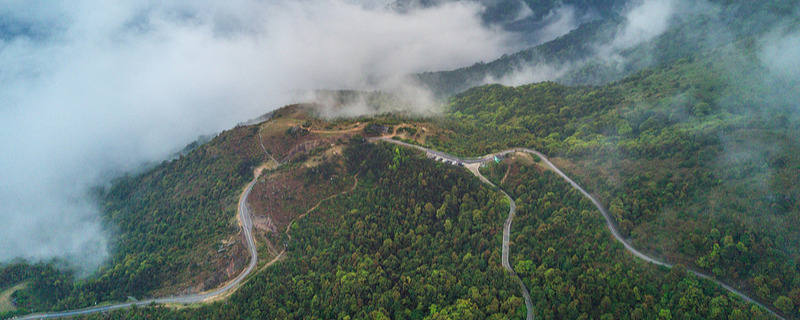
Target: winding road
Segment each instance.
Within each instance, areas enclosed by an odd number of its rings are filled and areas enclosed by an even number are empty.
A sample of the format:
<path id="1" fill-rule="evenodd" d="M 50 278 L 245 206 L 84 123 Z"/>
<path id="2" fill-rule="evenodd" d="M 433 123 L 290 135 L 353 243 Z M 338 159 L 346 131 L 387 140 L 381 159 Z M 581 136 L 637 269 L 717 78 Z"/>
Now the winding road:
<path id="1" fill-rule="evenodd" d="M 131 302 L 122 303 L 76 310 L 56 312 L 31 314 L 13 318 L 14 319 L 51 319 L 105 312 L 137 306 L 144 306 L 152 304 L 187 304 L 201 302 L 224 294 L 238 286 L 254 269 L 257 263 L 257 253 L 255 243 L 252 234 L 252 221 L 249 209 L 246 203 L 246 200 L 250 193 L 258 178 L 257 174 L 243 192 L 239 200 L 237 217 L 243 229 L 246 241 L 245 243 L 250 255 L 250 260 L 247 268 L 243 271 L 235 278 L 222 287 L 202 293 L 160 298 Z"/>
<path id="2" fill-rule="evenodd" d="M 524 298 L 526 306 L 526 320 L 534 320 L 533 306 L 529 292 L 527 288 L 524 284 L 521 279 L 511 266 L 509 262 L 509 252 L 510 250 L 509 245 L 511 225 L 515 214 L 516 206 L 514 201 L 506 192 L 501 190 L 501 191 L 509 201 L 509 214 L 504 224 L 502 244 L 502 265 L 513 277 L 518 283 Z"/>
<path id="3" fill-rule="evenodd" d="M 222 287 L 202 293 L 152 299 L 108 305 L 77 310 L 31 314 L 13 318 L 17 319 L 46 319 L 59 318 L 105 312 L 137 306 L 144 306 L 152 304 L 187 304 L 200 302 L 223 295 L 236 287 L 254 270 L 257 263 L 257 253 L 252 231 L 252 221 L 246 200 L 258 178 L 258 173 L 247 186 L 239 200 L 237 218 L 242 226 L 250 259 L 248 266 L 234 279 Z M 524 148 L 514 148 L 494 153 L 478 158 L 460 158 L 438 151 L 396 140 L 382 137 L 368 139 L 372 141 L 383 141 L 424 151 L 428 157 L 448 161 L 452 164 L 462 163 L 482 181 L 490 185 L 495 186 L 489 180 L 482 176 L 478 170 L 480 164 L 490 161 L 496 156 L 514 152 L 524 152 L 536 155 L 551 169 L 592 202 L 602 214 L 606 221 L 607 226 L 614 238 L 622 244 L 626 250 L 644 261 L 668 268 L 674 265 L 642 253 L 635 248 L 620 234 L 611 217 L 599 201 L 553 164 L 546 156 L 535 150 Z M 533 320 L 533 307 L 528 290 L 509 263 L 509 251 L 510 231 L 514 216 L 516 206 L 514 201 L 504 190 L 500 189 L 509 201 L 509 214 L 504 224 L 502 246 L 502 265 L 520 285 L 527 309 L 527 320 Z M 753 299 L 725 283 L 699 271 L 686 268 L 688 271 L 699 277 L 713 282 L 737 296 L 766 310 L 778 319 L 785 320 L 785 318 L 763 304 Z M 271 155 L 264 149 L 265 153 L 272 159 Z"/>
<path id="4" fill-rule="evenodd" d="M 598 199 L 589 193 L 552 163 L 545 155 L 538 151 L 526 148 L 513 148 L 494 153 L 478 158 L 461 158 L 420 146 L 384 137 L 370 138 L 371 142 L 378 140 L 413 148 L 424 151 L 428 157 L 448 161 L 453 164 L 462 163 L 484 182 L 494 186 L 491 182 L 480 174 L 478 167 L 485 162 L 492 161 L 494 157 L 513 152 L 523 152 L 536 155 L 552 170 L 592 202 L 602 214 L 610 231 L 615 239 L 623 245 L 626 250 L 635 256 L 647 262 L 668 268 L 672 268 L 673 264 L 658 259 L 647 255 L 634 248 L 618 231 L 613 219 Z M 687 270 L 696 276 L 713 282 L 744 300 L 759 306 L 778 319 L 785 320 L 785 318 L 764 304 L 751 298 L 740 291 L 721 281 L 716 279 L 705 273 L 687 268 Z M 518 280 L 520 279 L 510 266 L 508 259 L 508 246 L 511 223 L 513 219 L 515 208 L 515 204 L 512 198 L 504 191 L 500 189 L 510 202 L 509 216 L 504 226 L 502 258 L 504 267 Z M 532 319 L 532 306 L 527 288 L 520 282 L 528 311 L 528 320 Z"/>
<path id="5" fill-rule="evenodd" d="M 505 195 L 509 202 L 509 212 L 508 217 L 505 221 L 503 230 L 501 262 L 503 267 L 508 271 L 519 285 L 526 305 L 526 320 L 533 320 L 534 318 L 532 301 L 528 289 L 511 266 L 509 262 L 509 254 L 510 250 L 509 245 L 511 227 L 516 210 L 516 206 L 515 202 L 503 189 L 499 190 Z M 480 164 L 487 161 L 492 160 L 494 155 L 488 155 L 482 158 L 466 159 L 459 158 L 448 154 L 404 142 L 383 137 L 379 138 L 371 138 L 370 141 L 384 141 L 404 146 L 418 149 L 424 151 L 429 158 L 448 161 L 452 164 L 462 163 L 474 174 L 482 181 L 494 187 L 495 185 L 481 174 L 478 169 Z"/>

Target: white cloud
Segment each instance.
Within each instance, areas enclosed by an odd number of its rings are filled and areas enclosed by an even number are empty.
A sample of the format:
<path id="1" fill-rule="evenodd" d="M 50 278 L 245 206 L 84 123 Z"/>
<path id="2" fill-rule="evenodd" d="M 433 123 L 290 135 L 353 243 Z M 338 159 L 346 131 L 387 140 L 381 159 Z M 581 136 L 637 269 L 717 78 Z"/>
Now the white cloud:
<path id="1" fill-rule="evenodd" d="M 57 2 L 13 1 L 0 5 L 0 17 L 18 31 L 0 28 L 0 57 L 0 177 L 0 260 L 22 257 L 33 259 L 66 258 L 93 269 L 108 255 L 108 237 L 101 229 L 96 205 L 85 198 L 91 186 L 102 185 L 119 172 L 136 169 L 142 162 L 160 160 L 201 134 L 217 131 L 289 103 L 307 89 L 408 89 L 397 80 L 409 72 L 453 68 L 496 57 L 505 52 L 506 34 L 483 27 L 478 16 L 482 8 L 473 3 L 450 3 L 433 8 L 400 14 L 375 6 L 337 0 L 269 1 L 183 1 L 166 2 L 92 1 L 63 3 Z"/>
<path id="2" fill-rule="evenodd" d="M 758 57 L 771 72 L 780 77 L 785 81 L 798 82 L 800 77 L 800 46 L 800 31 L 788 32 L 782 31 L 776 31 L 762 41 L 762 47 Z"/>
<path id="3" fill-rule="evenodd" d="M 550 12 L 542 19 L 544 24 L 543 28 L 537 31 L 540 37 L 539 41 L 542 43 L 555 39 L 578 27 L 584 20 L 590 20 L 586 17 L 577 18 L 574 7 L 565 5 L 557 7 Z"/>
<path id="4" fill-rule="evenodd" d="M 674 0 L 645 0 L 640 3 L 632 7 L 624 14 L 625 20 L 624 27 L 619 31 L 614 39 L 610 44 L 611 48 L 616 50 L 629 48 L 653 39 L 666 31 L 677 7 Z"/>
<path id="5" fill-rule="evenodd" d="M 625 50 L 632 48 L 652 40 L 666 32 L 670 26 L 677 12 L 686 2 L 679 5 L 678 0 L 644 0 L 630 2 L 627 7 L 622 13 L 624 20 L 609 40 L 593 46 L 592 53 L 580 61 L 570 61 L 552 64 L 540 63 L 535 63 L 517 68 L 514 72 L 499 79 L 489 77 L 483 81 L 489 83 L 496 82 L 507 85 L 519 85 L 536 82 L 556 80 L 568 73 L 572 68 L 581 68 L 587 63 L 598 63 L 603 66 L 616 68 L 620 70 L 624 69 L 628 63 L 621 53 Z M 556 8 L 549 16 L 551 21 L 540 32 L 545 35 L 551 30 L 552 38 L 560 36 L 563 30 L 569 31 L 572 25 L 576 25 L 576 21 L 586 21 L 586 17 L 576 19 L 574 9 L 567 6 Z"/>
<path id="6" fill-rule="evenodd" d="M 564 75 L 570 68 L 566 65 L 555 66 L 548 64 L 537 64 L 533 65 L 526 65 L 515 70 L 513 72 L 498 79 L 493 77 L 488 77 L 483 81 L 486 83 L 497 83 L 508 86 L 518 86 L 531 83 L 549 81 L 556 79 Z"/>

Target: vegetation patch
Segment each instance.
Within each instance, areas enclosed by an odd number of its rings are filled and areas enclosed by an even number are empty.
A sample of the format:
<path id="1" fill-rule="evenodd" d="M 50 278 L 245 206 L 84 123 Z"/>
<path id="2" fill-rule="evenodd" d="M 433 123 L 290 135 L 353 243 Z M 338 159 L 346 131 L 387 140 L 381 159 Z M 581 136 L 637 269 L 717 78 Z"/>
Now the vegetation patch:
<path id="1" fill-rule="evenodd" d="M 552 171 L 543 170 L 534 164 L 527 164 L 509 159 L 498 165 L 489 166 L 486 171 L 489 177 L 510 193 L 516 200 L 518 210 L 511 234 L 513 254 L 510 258 L 516 271 L 530 289 L 538 319 L 618 319 L 622 318 L 647 319 L 656 314 L 663 318 L 666 313 L 677 318 L 758 319 L 770 319 L 772 316 L 738 299 L 732 299 L 728 292 L 711 282 L 702 280 L 687 272 L 684 266 L 679 265 L 669 270 L 650 264 L 643 263 L 624 249 L 611 235 L 600 213 L 585 197 Z M 499 183 L 504 163 L 511 168 L 505 169 L 515 173 L 503 183 Z"/>
<path id="2" fill-rule="evenodd" d="M 126 301 L 130 295 L 138 299 L 199 291 L 215 287 L 240 273 L 246 263 L 247 254 L 243 247 L 235 218 L 238 199 L 243 187 L 252 179 L 252 170 L 266 158 L 258 143 L 256 126 L 244 126 L 220 133 L 216 138 L 171 161 L 166 161 L 153 169 L 140 175 L 122 177 L 102 199 L 106 222 L 116 229 L 115 252 L 110 261 L 93 275 L 84 279 L 77 279 L 73 274 L 56 269 L 53 265 L 30 265 L 23 263 L 5 267 L 2 271 L 3 277 L 24 279 L 30 277 L 30 284 L 16 293 L 18 305 L 29 311 L 59 310 L 81 308 L 108 301 Z"/>
<path id="3" fill-rule="evenodd" d="M 796 140 L 797 122 L 773 105 L 765 89 L 755 86 L 751 89 L 765 94 L 745 96 L 723 80 L 715 64 L 699 59 L 679 61 L 672 66 L 647 70 L 617 83 L 599 87 L 568 87 L 553 83 L 540 83 L 511 88 L 493 85 L 472 89 L 453 98 L 445 118 L 433 121 L 451 132 L 447 140 L 427 140 L 434 148 L 457 154 L 477 156 L 512 147 L 527 146 L 552 156 L 559 167 L 590 192 L 594 193 L 611 213 L 624 236 L 631 238 L 632 243 L 646 252 L 712 275 L 735 286 L 768 305 L 792 303 L 789 314 L 796 316 L 800 303 L 799 273 L 796 246 L 786 245 L 799 241 L 800 188 L 794 181 L 800 180 L 800 172 L 796 165 L 800 143 Z M 777 108 L 775 113 L 766 115 L 757 108 Z M 728 102 L 745 100 L 748 106 Z"/>
<path id="4" fill-rule="evenodd" d="M 353 177 L 344 171 L 343 156 L 339 155 L 329 158 L 312 167 L 299 166 L 293 165 L 262 176 L 254 187 L 249 199 L 254 217 L 256 233 L 265 236 L 270 246 L 277 248 L 276 252 L 281 251 L 286 239 L 284 233 L 290 223 L 299 216 L 305 213 L 319 201 L 348 188 L 353 185 Z"/>

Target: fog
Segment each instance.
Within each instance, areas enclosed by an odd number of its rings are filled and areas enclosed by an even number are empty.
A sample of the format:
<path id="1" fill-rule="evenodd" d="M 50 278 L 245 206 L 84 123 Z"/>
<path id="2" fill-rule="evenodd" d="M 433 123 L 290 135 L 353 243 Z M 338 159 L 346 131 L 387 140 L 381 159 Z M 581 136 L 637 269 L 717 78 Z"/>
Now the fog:
<path id="1" fill-rule="evenodd" d="M 538 27 L 532 36 L 533 40 L 525 44 L 532 45 L 543 43 L 554 39 L 565 34 L 574 29 L 584 22 L 590 21 L 596 18 L 593 14 L 587 13 L 580 16 L 574 7 L 569 5 L 562 5 L 553 9 L 538 22 Z M 527 6 L 523 5 L 522 8 L 529 9 L 520 11 L 521 14 L 533 15 L 533 12 Z M 516 19 L 524 19 L 524 15 Z"/>
<path id="2" fill-rule="evenodd" d="M 666 32 L 675 22 L 674 18 L 677 14 L 686 13 L 690 10 L 685 0 L 635 0 L 628 2 L 621 12 L 622 23 L 613 31 L 608 39 L 593 39 L 596 43 L 592 45 L 591 54 L 579 61 L 563 61 L 559 63 L 543 63 L 521 64 L 514 72 L 499 78 L 491 77 L 484 78 L 484 83 L 497 83 L 514 86 L 535 82 L 550 81 L 560 81 L 566 75 L 583 67 L 588 63 L 592 63 L 621 70 L 627 68 L 629 63 L 621 53 L 627 50 L 649 42 Z M 568 31 L 575 28 L 572 10 L 567 7 L 558 9 L 562 12 L 560 21 L 573 21 L 569 23 L 560 23 L 572 27 L 559 29 L 564 33 L 553 32 L 554 38 L 564 34 Z M 584 22 L 591 19 L 583 18 L 578 20 Z M 550 28 L 555 28 L 560 24 L 553 24 Z M 593 84 L 600 81 L 588 81 Z"/>
<path id="3" fill-rule="evenodd" d="M 663 34 L 674 22 L 673 18 L 676 13 L 679 0 L 643 0 L 643 1 L 631 1 L 623 16 L 624 21 L 610 41 L 599 44 L 595 50 L 595 56 L 591 59 L 621 70 L 627 68 L 629 63 L 620 53 L 648 42 Z M 652 60 L 651 54 L 646 54 L 644 60 Z"/>
<path id="4" fill-rule="evenodd" d="M 661 63 L 671 64 L 681 57 L 695 58 L 708 63 L 695 65 L 708 68 L 709 83 L 714 89 L 697 96 L 698 91 L 707 90 L 688 87 L 673 97 L 665 97 L 656 103 L 669 103 L 671 119 L 684 122 L 691 126 L 707 121 L 712 124 L 714 117 L 742 116 L 739 120 L 729 120 L 726 128 L 712 133 L 720 143 L 721 151 L 718 158 L 707 162 L 719 179 L 725 179 L 726 191 L 739 193 L 738 201 L 758 200 L 768 204 L 775 199 L 797 199 L 800 195 L 796 185 L 780 183 L 786 179 L 783 159 L 797 147 L 800 125 L 800 43 L 800 8 L 788 14 L 765 10 L 743 22 L 733 14 L 735 10 L 701 0 L 645 0 L 632 2 L 622 11 L 623 21 L 610 37 L 599 42 L 584 60 L 560 62 L 522 64 L 516 71 L 500 79 L 486 78 L 487 83 L 497 82 L 513 86 L 542 81 L 562 81 L 569 84 L 573 74 L 585 71 L 592 77 L 591 69 L 600 69 L 620 78 L 632 72 Z M 795 256 L 800 252 L 795 244 L 800 240 L 800 231 L 785 218 L 786 213 L 774 208 L 749 211 L 733 218 L 752 226 L 754 230 L 765 230 L 778 236 L 776 242 L 780 248 Z M 702 95 L 714 109 L 710 118 L 694 113 Z M 668 32 L 669 44 L 687 52 L 680 57 L 658 40 Z M 640 118 L 638 112 L 630 112 L 626 121 L 638 125 L 647 118 Z M 603 84 L 609 81 L 607 77 L 596 81 L 579 78 L 578 83 Z M 737 210 L 747 206 L 737 203 L 726 205 Z M 648 102 L 640 102 L 643 109 L 649 109 Z M 613 151 L 603 155 L 623 156 Z M 705 214 L 714 215 L 714 209 Z"/>
<path id="5" fill-rule="evenodd" d="M 659 47 L 659 38 L 667 32 L 673 32 L 671 39 L 684 42 L 675 45 L 688 46 L 683 50 L 694 50 L 698 52 L 720 48 L 727 57 L 740 60 L 740 64 L 727 67 L 727 73 L 739 73 L 732 78 L 757 77 L 759 83 L 769 86 L 782 86 L 788 88 L 776 96 L 784 102 L 794 101 L 798 95 L 790 89 L 800 84 L 800 58 L 800 31 L 797 27 L 800 16 L 800 9 L 795 9 L 792 14 L 781 16 L 759 13 L 757 26 L 741 27 L 731 27 L 735 23 L 720 6 L 704 0 L 632 0 L 620 11 L 621 23 L 609 32 L 599 30 L 596 37 L 590 41 L 588 53 L 580 59 L 551 61 L 543 59 L 517 65 L 515 71 L 499 77 L 487 76 L 482 83 L 497 83 L 514 86 L 535 82 L 554 81 L 570 84 L 589 84 L 598 85 L 622 78 L 635 71 L 658 63 L 671 61 L 668 56 L 674 48 Z M 741 52 L 742 48 L 734 49 L 725 46 L 731 44 L 749 28 L 758 29 L 766 26 L 767 30 L 756 38 L 756 53 Z M 759 74 L 762 66 L 766 68 L 767 74 Z M 750 74 L 756 69 L 760 70 L 757 75 Z M 697 17 L 701 17 L 702 24 L 697 24 Z M 681 27 L 689 23 L 692 27 Z M 575 77 L 583 72 L 587 75 Z"/>
<path id="6" fill-rule="evenodd" d="M 677 0 L 645 0 L 639 3 L 632 2 L 630 8 L 624 13 L 625 22 L 617 33 L 615 38 L 608 44 L 607 50 L 614 50 L 627 49 L 653 39 L 665 32 L 670 25 L 671 19 L 676 10 L 675 9 Z"/>
<path id="7" fill-rule="evenodd" d="M 98 206 L 89 196 L 94 187 L 107 185 L 115 176 L 139 169 L 143 163 L 160 161 L 202 134 L 214 133 L 305 96 L 310 89 L 356 89 L 421 94 L 398 79 L 409 73 L 453 68 L 495 58 L 508 51 L 510 35 L 480 23 L 481 7 L 474 3 L 448 3 L 434 8 L 414 10 L 401 14 L 385 9 L 383 4 L 371 2 L 369 6 L 346 0 L 264 1 L 186 1 L 163 2 L 87 1 L 60 3 L 49 1 L 7 1 L 0 5 L 0 108 L 0 244 L 0 262 L 20 257 L 35 261 L 58 258 L 85 272 L 97 267 L 110 255 L 112 234 L 104 231 Z"/>
<path id="8" fill-rule="evenodd" d="M 766 66 L 770 72 L 784 80 L 800 85 L 800 58 L 800 30 L 793 30 L 786 28 L 779 28 L 762 40 L 762 48 L 759 53 L 759 60 Z"/>

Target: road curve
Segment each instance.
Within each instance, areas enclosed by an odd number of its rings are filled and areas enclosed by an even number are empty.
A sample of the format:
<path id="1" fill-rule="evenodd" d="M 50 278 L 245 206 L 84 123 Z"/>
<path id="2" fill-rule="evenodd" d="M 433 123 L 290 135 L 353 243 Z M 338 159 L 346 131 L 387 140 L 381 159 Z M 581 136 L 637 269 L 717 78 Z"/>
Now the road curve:
<path id="1" fill-rule="evenodd" d="M 509 262 L 509 254 L 510 250 L 509 246 L 511 225 L 513 221 L 516 210 L 516 206 L 515 202 L 504 190 L 500 189 L 509 202 L 509 214 L 504 224 L 502 242 L 501 261 L 502 265 L 512 276 L 518 283 L 524 299 L 526 307 L 526 320 L 533 320 L 534 318 L 532 301 L 528 289 L 511 266 Z M 375 141 L 380 140 L 408 147 L 416 148 L 425 152 L 428 157 L 437 158 L 451 161 L 453 163 L 466 163 L 468 168 L 474 174 L 482 181 L 494 187 L 493 183 L 481 175 L 478 169 L 478 164 L 492 159 L 492 155 L 481 158 L 471 159 L 461 159 L 442 152 L 436 151 L 404 142 L 385 138 L 371 138 L 370 141 Z"/>
<path id="2" fill-rule="evenodd" d="M 529 292 L 527 288 L 511 266 L 509 262 L 509 252 L 510 250 L 509 245 L 511 225 L 515 214 L 516 207 L 515 202 L 506 192 L 501 189 L 501 191 L 509 201 L 509 214 L 504 224 L 502 246 L 502 265 L 516 280 L 518 282 L 525 301 L 527 311 L 526 312 L 526 320 L 533 320 L 534 318 L 532 301 Z"/>
<path id="3" fill-rule="evenodd" d="M 383 137 L 369 139 L 373 141 L 378 140 L 414 148 L 424 151 L 426 155 L 455 163 L 476 164 L 491 161 L 494 157 L 512 152 L 524 152 L 536 155 L 551 169 L 592 202 L 601 213 L 606 221 L 606 225 L 615 239 L 621 243 L 627 251 L 644 261 L 668 268 L 672 268 L 673 264 L 655 258 L 647 255 L 634 248 L 619 232 L 612 218 L 600 202 L 552 163 L 545 155 L 538 151 L 526 148 L 513 148 L 489 154 L 479 158 L 460 158 L 438 151 L 392 139 Z M 744 300 L 759 306 L 778 319 L 785 320 L 785 318 L 764 304 L 751 298 L 733 287 L 702 272 L 687 268 L 687 270 L 696 276 L 711 281 Z M 508 242 L 506 230 L 504 230 L 503 249 L 504 266 L 512 272 L 507 264 L 507 248 Z M 494 185 L 482 176 L 476 167 L 470 170 L 485 182 Z M 514 218 L 511 212 L 505 228 L 510 229 L 510 220 Z M 511 199 L 506 192 L 501 190 L 511 201 Z M 523 286 L 523 290 L 526 294 L 528 290 Z M 529 307 L 529 315 L 531 311 Z"/>
<path id="4" fill-rule="evenodd" d="M 230 281 L 224 286 L 211 291 L 202 293 L 160 298 L 115 304 L 104 306 L 75 310 L 56 312 L 31 314 L 13 318 L 22 320 L 35 319 L 47 319 L 60 318 L 106 312 L 114 310 L 128 308 L 136 306 L 144 306 L 152 304 L 163 304 L 168 303 L 187 304 L 200 302 L 220 295 L 225 293 L 239 285 L 243 279 L 249 275 L 254 269 L 257 263 L 257 253 L 255 243 L 252 234 L 252 220 L 246 201 L 259 176 L 255 176 L 253 180 L 249 183 L 239 199 L 238 208 L 239 215 L 238 216 L 243 229 L 246 241 L 245 243 L 250 255 L 250 260 L 247 268 L 238 275 L 234 280 Z"/>
<path id="5" fill-rule="evenodd" d="M 75 310 L 47 313 L 31 314 L 13 318 L 22 320 L 33 319 L 51 319 L 105 312 L 137 306 L 144 306 L 152 304 L 172 303 L 185 304 L 200 302 L 225 293 L 240 284 L 242 280 L 250 274 L 257 264 L 257 253 L 252 232 L 252 221 L 246 201 L 259 176 L 255 176 L 253 180 L 248 184 L 239 201 L 238 207 L 239 217 L 244 233 L 248 250 L 250 254 L 250 261 L 247 268 L 234 279 L 221 288 L 203 293 L 179 296 L 160 298 Z M 635 256 L 647 262 L 670 268 L 674 265 L 649 256 L 635 249 L 618 231 L 611 217 L 599 201 L 553 164 L 546 156 L 535 150 L 524 148 L 513 148 L 490 154 L 480 158 L 460 158 L 438 151 L 396 140 L 384 138 L 369 138 L 370 141 L 380 140 L 425 151 L 428 156 L 450 161 L 453 163 L 478 164 L 490 161 L 497 155 L 520 151 L 536 155 L 550 168 L 586 197 L 599 209 L 606 221 L 606 225 L 616 240 L 623 244 L 624 248 Z M 527 315 L 528 320 L 533 319 L 533 311 L 528 290 L 510 265 L 508 260 L 510 229 L 515 211 L 515 203 L 509 195 L 501 189 L 502 193 L 509 199 L 509 216 L 504 225 L 502 252 L 502 264 L 519 282 L 526 301 Z M 712 281 L 742 299 L 757 305 L 766 310 L 778 319 L 785 320 L 785 318 L 763 304 L 753 299 L 723 282 L 701 272 L 686 268 L 692 273 L 698 277 Z M 492 184 L 476 170 L 472 171 L 483 181 Z"/>

